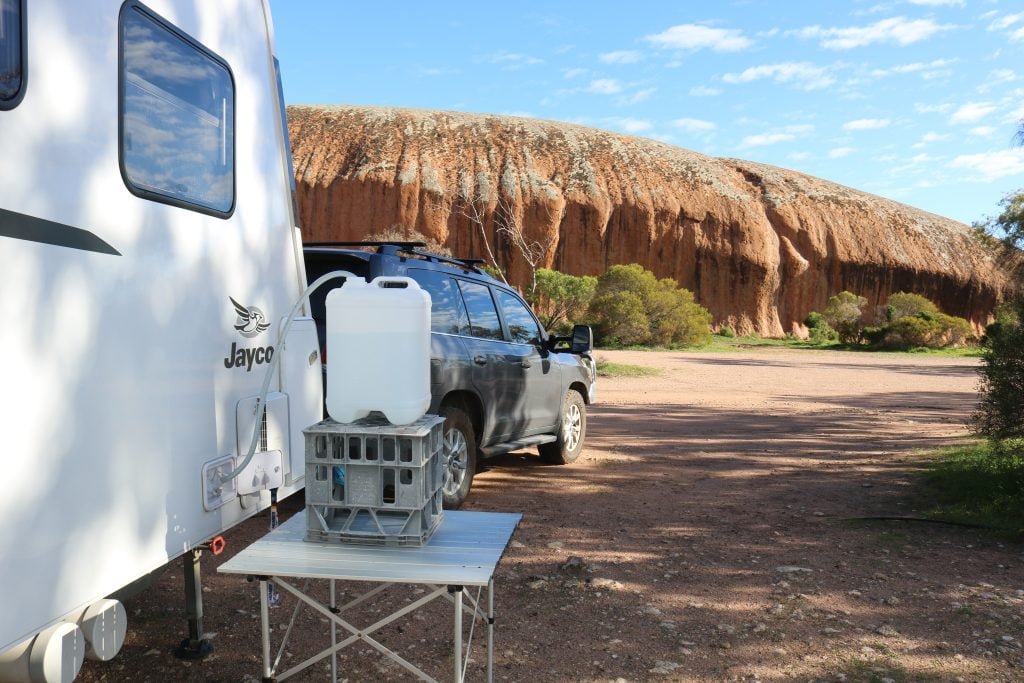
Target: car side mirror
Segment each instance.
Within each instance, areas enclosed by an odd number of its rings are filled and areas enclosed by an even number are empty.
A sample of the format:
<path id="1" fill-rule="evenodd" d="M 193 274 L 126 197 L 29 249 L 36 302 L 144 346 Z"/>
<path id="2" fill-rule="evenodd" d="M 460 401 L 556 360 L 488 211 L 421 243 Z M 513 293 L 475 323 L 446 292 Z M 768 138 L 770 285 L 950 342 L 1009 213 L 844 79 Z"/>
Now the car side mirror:
<path id="1" fill-rule="evenodd" d="M 571 345 L 570 349 L 573 354 L 587 355 L 593 350 L 593 332 L 591 327 L 586 325 L 575 325 L 572 330 Z"/>

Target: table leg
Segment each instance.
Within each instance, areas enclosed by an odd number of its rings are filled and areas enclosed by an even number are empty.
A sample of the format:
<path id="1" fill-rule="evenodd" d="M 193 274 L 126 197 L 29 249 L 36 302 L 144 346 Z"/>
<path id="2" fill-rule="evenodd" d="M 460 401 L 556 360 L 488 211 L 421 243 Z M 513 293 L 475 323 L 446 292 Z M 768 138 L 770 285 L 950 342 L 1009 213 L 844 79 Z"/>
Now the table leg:
<path id="1" fill-rule="evenodd" d="M 332 682 L 336 683 L 337 679 L 337 652 L 335 649 L 337 641 L 337 624 L 331 619 L 331 645 L 332 649 L 331 658 L 331 674 Z M 337 614 L 336 593 L 336 580 L 330 579 L 330 609 L 332 613 Z"/>
<path id="2" fill-rule="evenodd" d="M 488 611 L 487 618 L 488 632 L 487 655 L 487 679 L 488 683 L 492 683 L 493 679 L 493 657 L 494 635 L 494 583 L 492 578 L 488 582 Z"/>
<path id="3" fill-rule="evenodd" d="M 455 605 L 454 624 L 454 649 L 455 683 L 463 683 L 462 641 L 463 635 L 462 619 L 463 603 L 462 585 L 454 587 L 454 601 Z"/>
<path id="4" fill-rule="evenodd" d="M 272 681 L 272 673 L 270 657 L 270 645 L 268 595 L 268 583 L 266 577 L 260 578 L 260 603 L 262 630 L 263 676 L 263 681 Z"/>

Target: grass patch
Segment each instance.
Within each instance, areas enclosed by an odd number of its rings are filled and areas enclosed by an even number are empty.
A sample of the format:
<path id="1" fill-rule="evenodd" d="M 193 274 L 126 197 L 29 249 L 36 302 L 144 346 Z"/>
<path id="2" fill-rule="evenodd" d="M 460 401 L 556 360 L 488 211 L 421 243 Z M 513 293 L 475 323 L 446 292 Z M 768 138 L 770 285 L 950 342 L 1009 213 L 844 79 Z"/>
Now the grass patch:
<path id="1" fill-rule="evenodd" d="M 612 363 L 599 357 L 596 361 L 597 365 L 598 376 L 607 378 L 618 377 L 638 377 L 655 376 L 659 374 L 658 370 L 650 367 L 630 364 Z"/>
<path id="2" fill-rule="evenodd" d="M 1024 535 L 1024 448 L 1019 448 L 1015 454 L 995 454 L 987 441 L 975 444 L 945 449 L 939 452 L 926 478 L 930 503 L 925 512 L 933 518 L 982 525 L 1018 536 Z"/>
<path id="3" fill-rule="evenodd" d="M 918 347 L 906 350 L 876 349 L 866 344 L 843 344 L 839 342 L 820 342 L 789 337 L 781 338 L 766 338 L 753 336 L 729 338 L 718 335 L 712 335 L 710 342 L 701 346 L 643 346 L 631 345 L 627 346 L 603 345 L 601 349 L 652 352 L 678 351 L 701 352 L 737 352 L 753 348 L 784 348 L 806 350 L 846 351 L 887 355 L 922 355 L 946 357 L 962 357 L 981 358 L 983 353 L 982 347 L 970 346 L 942 349 L 933 349 Z"/>

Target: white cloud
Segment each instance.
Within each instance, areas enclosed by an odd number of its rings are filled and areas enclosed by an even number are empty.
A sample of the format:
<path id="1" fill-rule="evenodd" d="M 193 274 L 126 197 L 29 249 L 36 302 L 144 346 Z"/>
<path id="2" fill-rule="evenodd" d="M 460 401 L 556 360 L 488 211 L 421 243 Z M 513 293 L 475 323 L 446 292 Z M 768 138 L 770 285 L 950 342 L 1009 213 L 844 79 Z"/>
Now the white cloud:
<path id="1" fill-rule="evenodd" d="M 743 35 L 742 31 L 734 29 L 724 29 L 695 24 L 684 24 L 674 26 L 661 33 L 646 36 L 644 40 L 658 47 L 670 49 L 691 50 L 710 49 L 717 52 L 734 52 L 741 51 L 753 45 L 753 41 Z"/>
<path id="2" fill-rule="evenodd" d="M 853 148 L 847 147 L 838 147 L 840 148 L 835 148 L 829 151 L 828 156 L 833 159 L 847 157 L 853 150 L 854 152 Z"/>
<path id="3" fill-rule="evenodd" d="M 589 70 L 584 68 L 571 68 L 563 70 L 563 74 L 564 78 L 569 79 L 573 79 L 587 75 L 589 72 Z"/>
<path id="4" fill-rule="evenodd" d="M 639 133 L 650 130 L 653 126 L 650 121 L 632 118 L 619 118 L 610 120 L 615 126 L 629 133 Z"/>
<path id="5" fill-rule="evenodd" d="M 699 97 L 711 97 L 720 95 L 723 91 L 720 89 L 704 86 L 696 86 L 690 89 L 689 94 L 690 96 Z"/>
<path id="6" fill-rule="evenodd" d="M 1024 13 L 1016 13 L 1003 16 L 990 24 L 988 30 L 993 31 L 997 31 L 1006 29 L 1020 22 L 1024 21 Z"/>
<path id="7" fill-rule="evenodd" d="M 794 32 L 800 37 L 820 40 L 823 48 L 843 50 L 866 46 L 878 43 L 893 43 L 904 46 L 925 40 L 939 33 L 953 29 L 953 25 L 938 24 L 930 19 L 908 19 L 904 17 L 892 17 L 864 27 L 826 28 L 818 26 L 807 27 Z"/>
<path id="8" fill-rule="evenodd" d="M 939 70 L 943 70 L 959 61 L 956 59 L 938 59 L 930 62 L 919 62 L 893 66 L 886 69 L 876 69 L 871 72 L 871 75 L 877 77 L 884 77 L 896 74 L 914 73 L 923 72 L 925 77 Z"/>
<path id="9" fill-rule="evenodd" d="M 543 64 L 544 60 L 521 53 L 514 53 L 502 50 L 487 56 L 486 61 L 497 64 L 504 64 L 505 68 L 512 69 L 519 68 L 526 65 L 532 65 Z"/>
<path id="10" fill-rule="evenodd" d="M 785 63 L 769 64 L 748 68 L 739 73 L 727 73 L 721 79 L 728 83 L 738 84 L 766 78 L 782 83 L 791 83 L 800 89 L 811 90 L 827 87 L 835 82 L 835 78 L 830 75 L 827 69 L 805 62 L 789 62 Z"/>
<path id="11" fill-rule="evenodd" d="M 965 104 L 959 107 L 950 117 L 950 123 L 972 123 L 980 120 L 995 110 L 995 106 L 986 102 L 978 102 Z"/>
<path id="12" fill-rule="evenodd" d="M 597 79 L 592 81 L 586 88 L 586 92 L 597 94 L 607 95 L 616 94 L 622 91 L 622 86 L 616 79 Z"/>
<path id="13" fill-rule="evenodd" d="M 794 152 L 788 154 L 787 158 L 794 161 L 802 161 L 810 159 L 812 155 L 807 152 Z"/>
<path id="14" fill-rule="evenodd" d="M 599 60 L 604 63 L 615 64 L 629 64 L 638 62 L 643 59 L 643 54 L 637 51 L 622 50 L 599 54 Z"/>
<path id="15" fill-rule="evenodd" d="M 965 6 L 965 0 L 908 0 L 911 4 L 927 6 L 954 6 L 961 7 Z"/>
<path id="16" fill-rule="evenodd" d="M 1009 176 L 1024 174 L 1024 149 L 1017 149 L 958 156 L 950 163 L 950 167 L 973 170 L 979 175 L 974 180 L 990 181 Z"/>
<path id="17" fill-rule="evenodd" d="M 1024 27 L 1023 27 L 1016 30 L 1010 35 L 1010 39 L 1014 41 L 1020 41 L 1024 40 Z"/>
<path id="18" fill-rule="evenodd" d="M 991 137 L 996 131 L 995 127 L 987 126 L 981 126 L 970 129 L 969 134 L 979 137 Z"/>
<path id="19" fill-rule="evenodd" d="M 795 135 L 788 133 L 768 133 L 744 137 L 741 143 L 741 147 L 750 147 L 771 145 L 783 142 L 791 141 L 795 139 Z"/>
<path id="20" fill-rule="evenodd" d="M 718 126 L 713 122 L 699 119 L 689 118 L 680 118 L 672 121 L 671 124 L 675 127 L 692 134 L 705 134 L 715 130 Z"/>
<path id="21" fill-rule="evenodd" d="M 848 121 L 841 127 L 845 130 L 871 130 L 884 128 L 890 125 L 891 121 L 888 119 L 880 119 L 865 118 Z"/>
<path id="22" fill-rule="evenodd" d="M 935 105 L 931 105 L 922 103 L 915 103 L 914 108 L 919 113 L 943 113 L 947 112 L 953 108 L 953 105 L 948 103 Z"/>
<path id="23" fill-rule="evenodd" d="M 617 99 L 615 102 L 621 106 L 628 106 L 640 103 L 648 100 L 653 93 L 658 89 L 655 88 L 646 88 L 624 96 Z"/>

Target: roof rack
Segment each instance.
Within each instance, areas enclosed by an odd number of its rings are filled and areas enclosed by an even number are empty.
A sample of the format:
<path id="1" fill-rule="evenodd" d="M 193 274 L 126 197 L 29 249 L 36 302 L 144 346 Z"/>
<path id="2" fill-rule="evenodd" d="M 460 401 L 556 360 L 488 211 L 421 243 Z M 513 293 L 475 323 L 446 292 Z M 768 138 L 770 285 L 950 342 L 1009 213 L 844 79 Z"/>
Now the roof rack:
<path id="1" fill-rule="evenodd" d="M 303 246 L 312 247 L 372 247 L 395 246 L 404 250 L 427 246 L 426 243 L 418 241 L 413 242 L 393 241 L 327 241 L 323 242 L 305 242 Z"/>
<path id="2" fill-rule="evenodd" d="M 487 262 L 483 259 L 467 258 L 463 259 L 444 256 L 419 249 L 428 246 L 423 242 L 385 241 L 341 241 L 339 242 L 313 242 L 303 243 L 307 247 L 378 247 L 378 253 L 382 253 L 385 247 L 393 247 L 397 251 L 412 254 L 426 260 L 454 265 L 478 273 L 483 273 L 479 266 Z"/>

